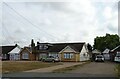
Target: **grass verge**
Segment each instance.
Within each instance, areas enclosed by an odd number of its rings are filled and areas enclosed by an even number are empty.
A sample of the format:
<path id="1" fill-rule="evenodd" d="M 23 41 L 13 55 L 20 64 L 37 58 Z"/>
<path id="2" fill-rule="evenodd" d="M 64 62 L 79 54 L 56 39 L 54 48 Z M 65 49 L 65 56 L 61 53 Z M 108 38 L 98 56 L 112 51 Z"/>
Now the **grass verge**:
<path id="1" fill-rule="evenodd" d="M 18 72 L 30 70 L 42 68 L 49 67 L 57 65 L 60 65 L 62 63 L 53 63 L 41 62 L 37 61 L 39 62 L 33 61 L 23 61 L 25 62 L 19 61 L 3 61 L 2 64 L 2 73 L 7 73 Z"/>
<path id="2" fill-rule="evenodd" d="M 116 67 L 117 75 L 119 79 L 120 79 L 120 65 L 119 63 Z"/>
<path id="3" fill-rule="evenodd" d="M 85 62 L 85 63 L 72 66 L 63 68 L 57 69 L 52 72 L 54 73 L 65 73 L 72 70 L 76 70 L 75 69 L 83 67 L 84 65 L 90 63 L 90 61 L 89 61 Z"/>

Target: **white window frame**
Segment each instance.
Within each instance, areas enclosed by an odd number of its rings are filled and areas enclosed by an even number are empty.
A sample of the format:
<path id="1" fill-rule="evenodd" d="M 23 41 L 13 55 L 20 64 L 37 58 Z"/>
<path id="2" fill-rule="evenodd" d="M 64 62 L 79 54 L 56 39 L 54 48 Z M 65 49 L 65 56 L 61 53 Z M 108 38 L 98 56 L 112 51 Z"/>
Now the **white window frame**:
<path id="1" fill-rule="evenodd" d="M 49 47 L 46 45 L 44 45 L 44 49 L 47 49 Z"/>
<path id="2" fill-rule="evenodd" d="M 39 50 L 43 49 L 43 46 L 41 45 L 39 45 Z"/>
<path id="3" fill-rule="evenodd" d="M 119 52 L 120 55 L 120 51 L 116 53 L 116 56 Z"/>
<path id="4" fill-rule="evenodd" d="M 22 59 L 29 59 L 29 53 L 26 52 L 22 54 Z"/>
<path id="5" fill-rule="evenodd" d="M 72 53 L 64 53 L 64 58 L 66 59 L 70 59 L 74 58 L 74 54 Z"/>

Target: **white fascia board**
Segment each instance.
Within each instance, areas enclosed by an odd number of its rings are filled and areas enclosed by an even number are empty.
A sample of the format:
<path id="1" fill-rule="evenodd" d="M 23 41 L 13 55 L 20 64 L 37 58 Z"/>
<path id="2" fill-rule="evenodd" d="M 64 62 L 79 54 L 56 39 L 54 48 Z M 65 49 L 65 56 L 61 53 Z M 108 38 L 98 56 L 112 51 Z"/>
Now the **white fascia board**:
<path id="1" fill-rule="evenodd" d="M 68 48 L 70 48 L 73 52 L 78 53 L 76 51 L 69 46 L 67 46 L 58 53 L 61 53 Z"/>

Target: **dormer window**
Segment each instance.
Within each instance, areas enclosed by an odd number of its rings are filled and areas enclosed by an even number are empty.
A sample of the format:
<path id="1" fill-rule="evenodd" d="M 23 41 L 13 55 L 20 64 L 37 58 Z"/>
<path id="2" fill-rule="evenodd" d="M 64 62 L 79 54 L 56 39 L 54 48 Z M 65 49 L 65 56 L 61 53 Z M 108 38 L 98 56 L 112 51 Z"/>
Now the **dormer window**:
<path id="1" fill-rule="evenodd" d="M 44 44 L 44 49 L 47 49 L 49 47 L 45 45 Z"/>
<path id="2" fill-rule="evenodd" d="M 45 50 L 49 47 L 47 45 L 39 45 L 39 50 Z"/>
<path id="3" fill-rule="evenodd" d="M 41 44 L 39 47 L 40 51 L 41 50 L 43 46 Z"/>

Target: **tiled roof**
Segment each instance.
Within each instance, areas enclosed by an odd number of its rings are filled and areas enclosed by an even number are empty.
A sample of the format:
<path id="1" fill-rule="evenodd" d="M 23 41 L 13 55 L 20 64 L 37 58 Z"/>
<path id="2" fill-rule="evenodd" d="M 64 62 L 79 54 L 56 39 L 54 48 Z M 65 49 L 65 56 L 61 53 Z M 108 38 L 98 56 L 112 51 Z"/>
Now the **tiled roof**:
<path id="1" fill-rule="evenodd" d="M 101 52 L 99 50 L 95 49 L 91 52 L 93 53 L 100 54 Z"/>
<path id="2" fill-rule="evenodd" d="M 105 49 L 102 53 L 109 53 L 110 50 L 109 49 Z"/>
<path id="3" fill-rule="evenodd" d="M 26 49 L 31 52 L 32 52 L 32 48 L 30 47 L 23 47 Z"/>
<path id="4" fill-rule="evenodd" d="M 16 45 L 14 46 L 0 46 L 0 53 L 5 54 L 7 54 L 11 51 L 16 47 Z"/>
<path id="5" fill-rule="evenodd" d="M 83 46 L 85 43 L 84 42 L 82 43 L 55 43 L 51 44 L 54 45 L 49 48 L 49 52 L 59 52 L 67 46 L 69 46 L 76 51 L 79 52 L 81 51 Z"/>
<path id="6" fill-rule="evenodd" d="M 111 50 L 111 52 L 118 51 L 120 51 L 120 45 Z"/>

